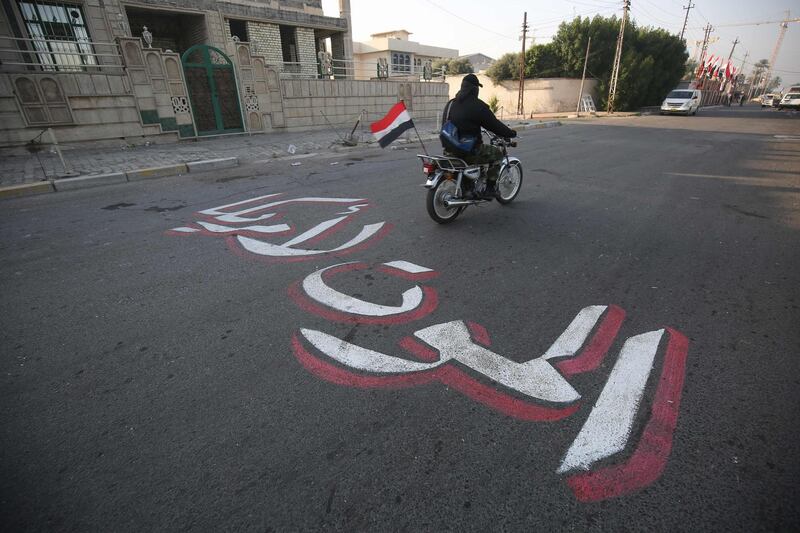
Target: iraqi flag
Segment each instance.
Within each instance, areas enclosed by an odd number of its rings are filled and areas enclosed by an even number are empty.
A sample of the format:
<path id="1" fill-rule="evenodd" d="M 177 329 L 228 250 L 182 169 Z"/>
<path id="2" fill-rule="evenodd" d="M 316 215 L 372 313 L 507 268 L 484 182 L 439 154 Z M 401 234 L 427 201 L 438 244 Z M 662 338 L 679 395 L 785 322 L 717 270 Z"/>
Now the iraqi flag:
<path id="1" fill-rule="evenodd" d="M 378 121 L 371 124 L 370 128 L 373 134 L 382 148 L 386 147 L 399 137 L 402 133 L 414 127 L 413 121 L 402 100 L 392 107 L 385 117 Z"/>

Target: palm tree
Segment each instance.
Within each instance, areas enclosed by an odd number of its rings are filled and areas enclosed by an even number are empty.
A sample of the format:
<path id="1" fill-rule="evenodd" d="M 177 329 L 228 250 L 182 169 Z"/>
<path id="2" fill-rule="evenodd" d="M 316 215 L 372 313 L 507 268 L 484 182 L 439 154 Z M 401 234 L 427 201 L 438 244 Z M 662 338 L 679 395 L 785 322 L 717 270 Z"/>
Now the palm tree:
<path id="1" fill-rule="evenodd" d="M 754 96 L 758 95 L 759 88 L 763 84 L 765 75 L 769 68 L 769 60 L 765 59 L 761 59 L 753 65 L 752 73 L 750 78 L 751 90 L 751 94 Z"/>

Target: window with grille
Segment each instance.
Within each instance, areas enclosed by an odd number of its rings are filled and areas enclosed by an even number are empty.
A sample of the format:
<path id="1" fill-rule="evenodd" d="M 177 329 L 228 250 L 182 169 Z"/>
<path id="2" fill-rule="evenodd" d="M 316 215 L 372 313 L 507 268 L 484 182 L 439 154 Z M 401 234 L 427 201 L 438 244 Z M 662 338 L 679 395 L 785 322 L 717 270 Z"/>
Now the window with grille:
<path id="1" fill-rule="evenodd" d="M 411 72 L 411 58 L 410 54 L 400 53 L 392 53 L 392 71 L 399 73 L 407 73 Z"/>
<path id="2" fill-rule="evenodd" d="M 97 66 L 97 60 L 94 54 L 84 16 L 80 5 L 56 2 L 50 2 L 35 0 L 20 0 L 18 4 L 21 15 L 37 57 L 44 70 L 57 71 L 83 70 L 87 66 Z"/>

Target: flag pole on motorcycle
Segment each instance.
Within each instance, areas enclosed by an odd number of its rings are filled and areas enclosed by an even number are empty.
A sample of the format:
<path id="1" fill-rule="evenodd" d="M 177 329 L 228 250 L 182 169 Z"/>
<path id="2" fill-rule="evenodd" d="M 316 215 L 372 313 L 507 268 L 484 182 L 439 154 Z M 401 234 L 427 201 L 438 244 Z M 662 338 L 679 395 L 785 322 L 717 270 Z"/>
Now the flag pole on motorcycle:
<path id="1" fill-rule="evenodd" d="M 429 155 L 423 141 L 402 99 L 397 104 L 395 104 L 383 118 L 371 124 L 370 129 L 381 147 L 384 148 L 390 144 L 395 140 L 404 132 L 413 128 L 416 133 L 419 140 L 426 155 Z"/>

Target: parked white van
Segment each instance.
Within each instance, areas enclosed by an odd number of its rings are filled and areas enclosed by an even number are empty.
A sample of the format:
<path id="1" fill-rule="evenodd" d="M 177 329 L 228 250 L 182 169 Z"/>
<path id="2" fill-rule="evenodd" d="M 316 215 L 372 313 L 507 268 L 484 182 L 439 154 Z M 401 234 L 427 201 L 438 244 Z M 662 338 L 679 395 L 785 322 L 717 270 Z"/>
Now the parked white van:
<path id="1" fill-rule="evenodd" d="M 701 105 L 702 95 L 701 91 L 696 89 L 675 89 L 669 93 L 663 102 L 660 109 L 660 114 L 677 114 L 696 115 Z"/>

